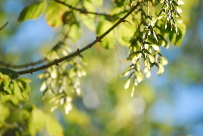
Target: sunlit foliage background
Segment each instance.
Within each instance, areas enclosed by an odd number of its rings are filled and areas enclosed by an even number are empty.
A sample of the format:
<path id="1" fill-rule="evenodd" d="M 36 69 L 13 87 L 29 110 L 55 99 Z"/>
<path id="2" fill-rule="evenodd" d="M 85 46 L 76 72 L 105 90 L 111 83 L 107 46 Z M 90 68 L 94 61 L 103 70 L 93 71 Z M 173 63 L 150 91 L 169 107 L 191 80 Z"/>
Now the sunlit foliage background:
<path id="1" fill-rule="evenodd" d="M 7 127 L 12 129 L 7 132 L 7 135 L 12 135 L 15 128 L 20 130 L 18 131 L 26 130 L 27 127 L 24 118 L 27 114 L 21 107 L 33 108 L 33 103 L 35 111 L 31 113 L 37 115 L 32 119 L 37 122 L 29 125 L 33 126 L 30 132 L 34 133 L 41 128 L 37 135 L 49 135 L 48 133 L 56 134 L 64 132 L 64 135 L 68 135 L 73 136 L 77 135 L 82 136 L 138 136 L 171 136 L 186 135 L 203 136 L 203 130 L 202 117 L 203 109 L 203 103 L 202 99 L 203 95 L 203 74 L 202 69 L 203 65 L 202 61 L 203 47 L 203 30 L 203 0 L 195 0 L 191 1 L 186 1 L 182 7 L 183 11 L 182 15 L 183 19 L 187 26 L 187 32 L 181 48 L 171 46 L 166 52 L 164 49 L 164 55 L 169 59 L 169 63 L 166 67 L 165 73 L 160 77 L 156 75 L 157 68 L 153 70 L 151 79 L 146 80 L 137 86 L 133 97 L 131 97 L 131 87 L 127 90 L 123 88 L 126 79 L 119 77 L 128 64 L 125 60 L 127 56 L 127 52 L 125 48 L 120 46 L 107 50 L 98 45 L 84 53 L 89 64 L 85 68 L 88 74 L 82 79 L 81 83 L 82 97 L 78 97 L 73 100 L 73 109 L 67 116 L 62 108 L 50 113 L 51 106 L 48 101 L 42 101 L 40 89 L 41 80 L 36 77 L 38 73 L 31 75 L 26 75 L 25 78 L 32 78 L 31 87 L 30 100 L 17 107 L 13 107 L 13 105 L 0 106 L 0 131 Z M 4 24 L 6 19 L 10 24 L 4 30 L 0 32 L 0 59 L 14 64 L 38 60 L 52 47 L 54 42 L 60 38 L 59 32 L 47 25 L 43 16 L 33 21 L 28 21 L 21 23 L 17 22 L 18 15 L 25 5 L 32 3 L 32 0 L 0 0 L 0 24 Z M 77 46 L 85 45 L 89 43 L 93 40 L 94 36 L 89 30 L 84 30 L 82 37 Z M 106 5 L 107 11 L 111 4 L 106 0 Z M 7 126 L 3 122 L 7 122 L 11 126 Z"/>

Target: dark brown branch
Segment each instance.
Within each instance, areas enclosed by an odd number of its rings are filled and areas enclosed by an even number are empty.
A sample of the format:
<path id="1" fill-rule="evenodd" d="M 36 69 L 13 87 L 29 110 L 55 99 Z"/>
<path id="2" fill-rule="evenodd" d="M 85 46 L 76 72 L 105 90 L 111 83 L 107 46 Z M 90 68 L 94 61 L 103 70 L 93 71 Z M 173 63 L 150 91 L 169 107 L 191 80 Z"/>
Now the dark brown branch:
<path id="1" fill-rule="evenodd" d="M 139 7 L 140 2 L 137 3 L 137 4 L 130 9 L 130 11 L 128 11 L 128 13 L 124 16 L 116 23 L 114 25 L 101 35 L 97 37 L 96 38 L 93 42 L 87 45 L 81 49 L 79 49 L 73 53 L 69 55 L 59 59 L 56 62 L 56 60 L 51 62 L 51 63 L 35 68 L 30 69 L 28 70 L 20 71 L 18 72 L 20 76 L 21 75 L 31 73 L 45 69 L 51 67 L 53 65 L 59 64 L 59 63 L 69 59 L 78 55 L 79 55 L 86 50 L 90 48 L 98 42 L 101 42 L 102 37 L 103 38 L 114 29 L 126 19 L 136 8 L 137 10 L 138 5 Z"/>
<path id="2" fill-rule="evenodd" d="M 2 26 L 0 27 L 0 31 L 5 28 L 8 24 L 8 22 L 7 22 Z"/>
<path id="3" fill-rule="evenodd" d="M 41 63 L 45 61 L 47 59 L 45 58 L 36 62 L 32 62 L 27 64 L 19 65 L 15 65 L 7 63 L 4 62 L 0 60 L 0 65 L 7 66 L 5 67 L 18 68 L 22 68 L 36 65 Z M 1 28 L 0 26 L 0 31 L 8 25 L 8 22 L 6 22 Z"/>
<path id="4" fill-rule="evenodd" d="M 100 13 L 88 11 L 86 9 L 74 7 L 70 5 L 66 4 L 66 3 L 59 0 L 53 0 L 56 2 L 68 7 L 71 9 L 78 11 L 81 13 L 86 14 L 90 14 L 99 15 L 111 17 L 112 15 L 107 14 L 103 13 Z"/>
<path id="5" fill-rule="evenodd" d="M 46 61 L 48 59 L 45 58 L 40 60 L 39 61 L 27 63 L 28 64 L 16 65 L 8 63 L 6 63 L 0 60 L 0 65 L 2 65 L 9 68 L 23 68 L 37 65 L 42 63 Z"/>

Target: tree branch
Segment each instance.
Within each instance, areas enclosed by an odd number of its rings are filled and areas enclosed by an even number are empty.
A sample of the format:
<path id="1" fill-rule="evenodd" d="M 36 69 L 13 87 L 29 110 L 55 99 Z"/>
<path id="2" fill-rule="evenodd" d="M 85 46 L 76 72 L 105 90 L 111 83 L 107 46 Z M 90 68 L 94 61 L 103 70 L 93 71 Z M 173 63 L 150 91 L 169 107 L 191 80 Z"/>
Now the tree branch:
<path id="1" fill-rule="evenodd" d="M 15 68 L 23 68 L 37 65 L 42 63 L 46 61 L 48 59 L 45 58 L 40 60 L 39 61 L 27 63 L 28 64 L 16 65 L 8 63 L 6 63 L 0 60 L 0 65 L 2 65 L 6 67 Z"/>
<path id="2" fill-rule="evenodd" d="M 0 27 L 0 31 L 8 25 L 8 22 L 7 22 L 2 26 Z"/>
<path id="3" fill-rule="evenodd" d="M 78 11 L 81 13 L 86 14 L 90 14 L 99 15 L 111 17 L 113 16 L 108 14 L 102 13 L 100 13 L 88 11 L 86 9 L 78 8 L 72 6 L 67 4 L 66 3 L 59 0 L 53 0 L 56 2 L 66 6 L 70 8 L 71 9 Z"/>
<path id="4" fill-rule="evenodd" d="M 114 29 L 120 24 L 123 22 L 125 22 L 125 19 L 139 6 L 140 2 L 138 2 L 135 6 L 131 7 L 131 8 L 126 15 L 119 19 L 120 20 L 116 23 L 114 25 L 101 35 L 97 37 L 96 38 L 93 42 L 87 45 L 81 49 L 79 49 L 73 53 L 67 56 L 63 57 L 59 59 L 57 59 L 48 64 L 35 68 L 33 68 L 26 70 L 22 71 L 18 71 L 18 74 L 21 75 L 30 73 L 32 74 L 34 72 L 38 71 L 51 67 L 53 65 L 58 65 L 59 63 L 64 61 L 81 54 L 81 53 L 90 48 L 98 42 L 101 42 L 102 38 L 103 38 Z"/>

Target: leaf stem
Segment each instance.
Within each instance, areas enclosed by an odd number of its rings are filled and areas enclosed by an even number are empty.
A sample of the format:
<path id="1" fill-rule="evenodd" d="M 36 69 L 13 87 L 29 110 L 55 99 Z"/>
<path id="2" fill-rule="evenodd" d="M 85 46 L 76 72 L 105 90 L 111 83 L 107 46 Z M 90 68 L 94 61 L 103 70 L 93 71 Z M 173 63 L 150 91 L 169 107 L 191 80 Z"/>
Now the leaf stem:
<path id="1" fill-rule="evenodd" d="M 8 24 L 8 22 L 7 22 L 2 26 L 0 27 L 0 31 L 5 28 Z"/>

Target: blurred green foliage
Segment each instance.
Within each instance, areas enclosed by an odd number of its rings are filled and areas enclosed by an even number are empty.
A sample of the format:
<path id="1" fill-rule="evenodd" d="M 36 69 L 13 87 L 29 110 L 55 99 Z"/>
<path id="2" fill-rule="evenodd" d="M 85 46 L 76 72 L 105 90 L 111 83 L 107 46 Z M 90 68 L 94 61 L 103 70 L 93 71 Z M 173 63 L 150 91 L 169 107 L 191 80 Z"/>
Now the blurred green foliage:
<path id="1" fill-rule="evenodd" d="M 185 5 L 181 5 L 183 12 L 180 17 L 179 12 L 179 3 L 183 1 L 171 0 L 164 3 L 161 11 L 160 1 L 155 0 L 143 1 L 143 4 L 120 25 L 103 38 L 101 43 L 97 43 L 93 48 L 69 60 L 62 62 L 59 66 L 55 65 L 48 68 L 37 76 L 41 79 L 43 79 L 41 88 L 35 89 L 38 84 L 31 84 L 31 89 L 29 83 L 29 77 L 23 78 L 18 78 L 18 73 L 3 66 L 0 69 L 0 135 L 6 136 L 13 135 L 48 135 L 58 136 L 67 135 L 74 136 L 78 135 L 85 136 L 117 136 L 121 135 L 132 136 L 165 136 L 181 134 L 185 134 L 185 128 L 169 125 L 171 124 L 158 123 L 151 120 L 149 115 L 151 107 L 158 97 L 150 84 L 146 82 L 139 83 L 139 86 L 131 86 L 130 82 L 135 85 L 143 80 L 142 69 L 146 76 L 150 78 L 152 66 L 157 66 L 159 76 L 164 72 L 163 66 L 168 63 L 167 59 L 160 53 L 162 46 L 168 47 L 169 43 L 180 46 L 186 29 L 180 18 L 182 16 L 184 21 L 188 26 L 192 22 L 188 16 L 188 13 L 198 1 L 185 2 Z M 91 42 L 88 38 L 92 40 L 94 35 L 101 35 L 107 30 L 126 13 L 136 3 L 132 0 L 121 1 L 121 0 L 62 0 L 71 7 L 68 7 L 56 1 L 22 1 L 25 7 L 19 14 L 18 21 L 22 22 L 31 19 L 35 19 L 41 16 L 45 17 L 48 25 L 57 28 L 59 37 L 49 52 L 46 52 L 44 56 L 48 62 L 56 61 L 62 57 L 69 55 L 82 46 L 87 45 Z M 7 14 L 4 9 L 5 0 L 0 2 L 0 24 L 5 23 Z M 125 85 L 126 80 L 120 77 L 120 73 L 128 66 L 126 65 L 130 65 L 123 76 L 131 74 Z M 0 33 L 8 37 L 12 35 L 12 30 L 5 28 Z M 40 92 L 42 96 L 43 102 L 36 99 Z M 90 11 L 96 13 L 104 13 L 104 15 L 98 15 L 87 13 Z M 6 57 L 2 53 L 0 56 L 1 60 Z M 18 24 L 12 24 L 17 30 Z M 131 61 L 126 63 L 126 58 Z M 125 91 L 124 86 L 129 89 Z M 112 16 L 105 13 L 112 13 Z M 19 59 L 23 61 L 24 57 Z M 143 63 L 138 62 L 140 59 Z"/>

